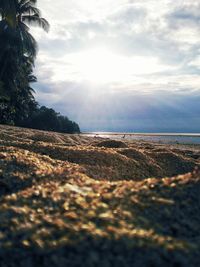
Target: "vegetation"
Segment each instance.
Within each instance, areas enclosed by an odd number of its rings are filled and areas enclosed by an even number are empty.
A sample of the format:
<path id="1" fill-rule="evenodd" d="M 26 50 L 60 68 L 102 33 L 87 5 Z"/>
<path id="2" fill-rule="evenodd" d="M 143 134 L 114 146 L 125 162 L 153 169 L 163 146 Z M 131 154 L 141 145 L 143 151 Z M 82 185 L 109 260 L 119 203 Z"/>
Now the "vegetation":
<path id="1" fill-rule="evenodd" d="M 40 27 L 46 31 L 49 31 L 49 24 L 43 17 L 42 19 L 40 11 L 36 6 L 37 0 L 1 0 L 0 3 L 0 81 L 0 123 L 7 124 L 29 126 L 36 128 L 40 123 L 36 122 L 36 118 L 40 118 L 43 114 L 44 107 L 39 108 L 37 103 L 33 95 L 34 91 L 30 84 L 37 80 L 33 73 L 34 62 L 37 54 L 37 44 L 35 39 L 30 33 L 29 25 L 34 25 Z M 46 107 L 50 122 L 46 122 L 46 123 L 46 130 L 59 129 L 64 129 L 65 132 L 72 132 L 77 131 L 77 125 L 72 123 L 70 124 L 68 119 L 59 115 L 55 116 L 55 110 L 52 114 L 52 118 Z M 52 128 L 52 122 L 54 118 L 56 119 L 55 124 L 56 124 L 58 120 L 65 121 L 62 126 Z M 70 126 L 69 129 L 66 128 L 66 120 Z M 72 131 L 72 125 L 76 126 Z M 49 129 L 47 125 L 51 125 Z"/>
<path id="2" fill-rule="evenodd" d="M 32 113 L 20 126 L 23 126 L 37 129 L 44 130 L 54 131 L 66 133 L 79 133 L 80 131 L 78 124 L 69 120 L 67 117 L 63 116 L 56 112 L 52 109 L 43 106 L 39 108 L 36 108 Z"/>

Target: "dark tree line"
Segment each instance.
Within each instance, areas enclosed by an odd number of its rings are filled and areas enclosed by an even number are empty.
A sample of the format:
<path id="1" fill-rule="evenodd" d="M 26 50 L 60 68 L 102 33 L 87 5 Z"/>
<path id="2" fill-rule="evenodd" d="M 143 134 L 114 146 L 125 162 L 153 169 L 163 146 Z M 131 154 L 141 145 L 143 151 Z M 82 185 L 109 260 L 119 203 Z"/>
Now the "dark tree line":
<path id="1" fill-rule="evenodd" d="M 37 129 L 44 130 L 61 132 L 66 133 L 79 133 L 80 131 L 78 124 L 68 119 L 68 117 L 60 115 L 61 114 L 56 112 L 53 109 L 43 106 L 39 108 L 37 108 L 31 112 L 31 115 L 19 126 L 24 126 Z"/>
<path id="2" fill-rule="evenodd" d="M 37 0 L 0 0 L 0 123 L 5 124 L 9 124 L 27 127 L 39 128 L 40 129 L 61 131 L 68 132 L 78 132 L 79 128 L 77 124 L 71 121 L 57 113 L 54 110 L 39 106 L 33 95 L 34 91 L 31 84 L 37 81 L 37 80 L 33 73 L 34 63 L 37 52 L 37 43 L 33 36 L 31 35 L 29 26 L 32 25 L 38 26 L 48 32 L 49 24 L 45 19 L 41 17 L 41 12 L 36 6 Z M 43 124 L 39 121 L 43 120 Z"/>

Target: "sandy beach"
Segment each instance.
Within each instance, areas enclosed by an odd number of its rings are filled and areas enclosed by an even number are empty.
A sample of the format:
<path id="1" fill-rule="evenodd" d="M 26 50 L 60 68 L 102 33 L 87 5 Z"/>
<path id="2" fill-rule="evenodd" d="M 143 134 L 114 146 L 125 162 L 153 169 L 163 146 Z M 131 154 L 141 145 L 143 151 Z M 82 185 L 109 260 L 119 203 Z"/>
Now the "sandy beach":
<path id="1" fill-rule="evenodd" d="M 95 138 L 79 135 L 71 135 L 5 126 L 0 125 L 0 248 L 0 266 L 134 266 L 200 266 L 200 260 L 199 252 L 200 246 L 200 175 L 198 169 L 200 162 L 200 145 L 169 145 L 140 141 L 113 140 L 100 138 Z"/>

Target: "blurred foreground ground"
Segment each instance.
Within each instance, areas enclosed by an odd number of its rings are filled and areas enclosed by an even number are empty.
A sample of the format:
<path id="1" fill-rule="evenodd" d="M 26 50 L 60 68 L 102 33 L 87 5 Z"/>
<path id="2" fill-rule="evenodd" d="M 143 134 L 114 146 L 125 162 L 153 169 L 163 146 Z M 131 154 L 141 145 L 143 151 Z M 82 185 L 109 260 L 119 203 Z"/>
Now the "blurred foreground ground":
<path id="1" fill-rule="evenodd" d="M 92 138 L 79 135 L 70 135 L 4 126 L 0 126 L 0 266 L 57 266 L 61 267 L 68 266 L 120 266 L 150 266 L 200 266 L 200 174 L 197 169 L 200 163 L 200 146 L 171 146 L 139 141 L 123 142 L 97 138 Z"/>

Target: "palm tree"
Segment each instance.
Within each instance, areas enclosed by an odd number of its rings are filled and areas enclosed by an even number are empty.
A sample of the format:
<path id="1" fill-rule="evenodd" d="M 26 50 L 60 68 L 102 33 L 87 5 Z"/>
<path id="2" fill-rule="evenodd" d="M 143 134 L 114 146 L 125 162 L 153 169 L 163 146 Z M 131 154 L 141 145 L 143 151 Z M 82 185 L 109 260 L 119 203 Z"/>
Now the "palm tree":
<path id="1" fill-rule="evenodd" d="M 14 54 L 18 54 L 13 56 L 19 60 L 17 64 L 21 64 L 24 59 L 24 55 L 25 55 L 32 59 L 33 63 L 36 56 L 37 49 L 37 45 L 36 41 L 33 36 L 29 33 L 30 29 L 27 25 L 35 25 L 40 27 L 47 31 L 49 30 L 49 23 L 45 19 L 41 17 L 41 14 L 39 10 L 36 6 L 37 0 L 0 0 L 0 15 L 2 19 L 0 22 L 0 36 L 1 40 L 0 47 L 0 63 L 3 62 L 0 65 L 0 81 L 7 68 L 5 67 L 9 64 L 8 57 Z"/>
<path id="2" fill-rule="evenodd" d="M 0 7 L 0 12 L 2 19 L 0 26 L 0 30 L 7 31 L 12 31 L 13 36 L 15 39 L 16 46 L 19 53 L 25 53 L 34 58 L 35 58 L 37 49 L 37 44 L 34 38 L 29 32 L 30 29 L 28 25 L 32 25 L 42 27 L 45 31 L 49 31 L 49 23 L 43 18 L 41 16 L 40 10 L 36 6 L 37 0 L 2 0 Z"/>
<path id="3" fill-rule="evenodd" d="M 0 82 L 4 92 L 6 92 L 6 103 L 4 94 L 3 98 L 0 91 L 0 107 L 3 105 L 9 108 L 9 104 L 14 115 L 13 109 L 16 112 L 16 107 L 20 105 L 16 102 L 19 97 L 15 97 L 15 95 L 26 97 L 35 101 L 33 96 L 31 87 L 29 85 L 32 81 L 30 78 L 30 72 L 32 75 L 32 70 L 37 51 L 37 43 L 33 36 L 31 35 L 29 26 L 33 25 L 41 27 L 47 32 L 49 29 L 49 24 L 43 17 L 42 19 L 40 11 L 36 6 L 38 0 L 0 0 L 0 76 Z"/>
<path id="4" fill-rule="evenodd" d="M 11 27 L 14 27 L 15 25 L 14 21 L 15 23 L 16 6 L 16 1 L 14 0 L 1 0 L 0 5 L 0 14 L 2 18 L 2 20 L 7 22 Z"/>
<path id="5" fill-rule="evenodd" d="M 48 32 L 49 28 L 49 23 L 43 17 L 42 19 L 40 11 L 36 6 L 37 0 L 19 0 L 17 1 L 16 10 L 16 28 L 18 35 L 18 37 L 21 42 L 23 47 L 22 49 L 25 53 L 30 55 L 30 56 L 34 57 L 36 56 L 37 46 L 36 42 L 32 35 L 29 32 L 30 28 L 27 26 L 30 25 L 37 26 L 42 28 L 43 29 Z"/>

